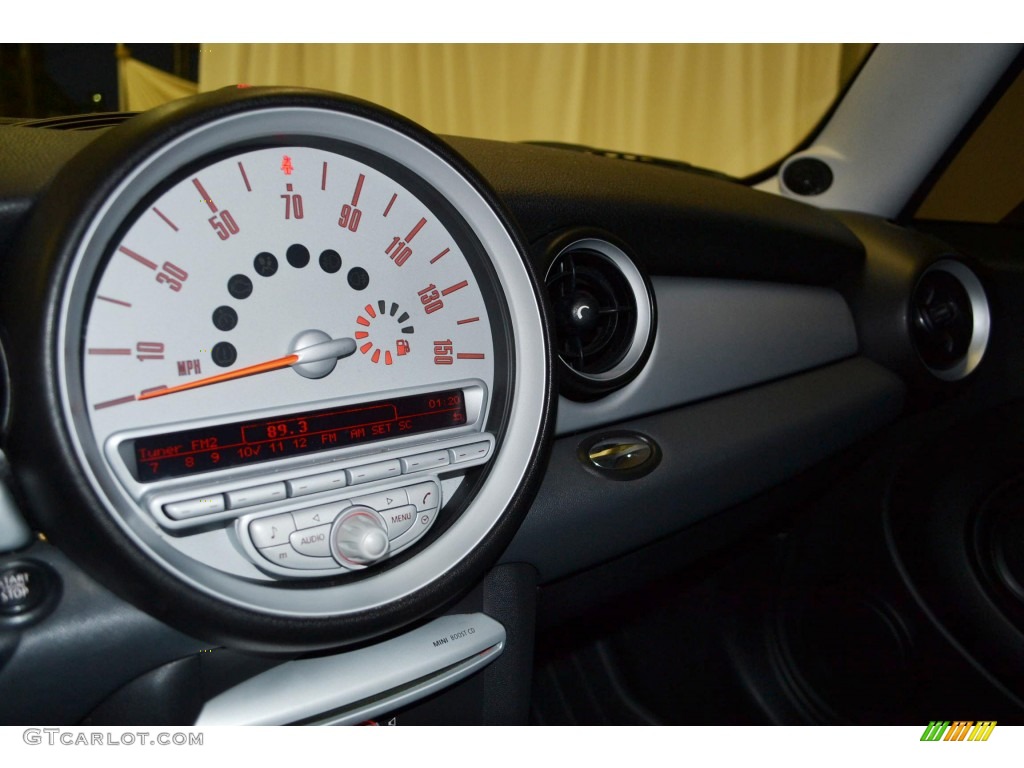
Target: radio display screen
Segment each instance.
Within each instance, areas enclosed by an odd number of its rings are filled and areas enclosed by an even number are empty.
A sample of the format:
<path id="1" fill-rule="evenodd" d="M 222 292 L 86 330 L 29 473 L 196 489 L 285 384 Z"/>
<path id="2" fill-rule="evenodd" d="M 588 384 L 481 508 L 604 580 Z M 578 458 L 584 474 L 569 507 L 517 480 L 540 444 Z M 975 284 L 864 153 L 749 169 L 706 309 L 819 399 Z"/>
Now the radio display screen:
<path id="1" fill-rule="evenodd" d="M 458 426 L 466 423 L 465 397 L 462 390 L 454 389 L 371 402 L 357 405 L 329 408 L 252 421 L 245 421 L 149 436 L 131 441 L 129 449 L 134 458 L 133 474 L 141 483 L 273 460 Z"/>

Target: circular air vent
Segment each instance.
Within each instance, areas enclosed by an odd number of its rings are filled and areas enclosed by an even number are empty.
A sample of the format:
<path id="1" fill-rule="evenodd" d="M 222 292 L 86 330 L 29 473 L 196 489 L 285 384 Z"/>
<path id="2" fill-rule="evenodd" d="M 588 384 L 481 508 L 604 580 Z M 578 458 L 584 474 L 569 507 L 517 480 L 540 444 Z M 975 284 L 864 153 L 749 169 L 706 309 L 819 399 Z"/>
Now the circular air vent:
<path id="1" fill-rule="evenodd" d="M 556 246 L 545 279 L 553 310 L 557 350 L 561 363 L 563 393 L 578 400 L 592 399 L 624 385 L 636 375 L 649 353 L 653 337 L 654 304 L 647 281 L 634 262 L 621 248 L 603 239 L 587 237 Z"/>
<path id="2" fill-rule="evenodd" d="M 959 262 L 951 260 L 943 260 L 930 265 L 921 276 L 912 294 L 909 317 L 911 338 L 918 354 L 925 366 L 937 377 L 949 381 L 961 379 L 973 371 L 980 361 L 987 345 L 990 319 L 988 305 L 982 285 L 972 271 Z"/>

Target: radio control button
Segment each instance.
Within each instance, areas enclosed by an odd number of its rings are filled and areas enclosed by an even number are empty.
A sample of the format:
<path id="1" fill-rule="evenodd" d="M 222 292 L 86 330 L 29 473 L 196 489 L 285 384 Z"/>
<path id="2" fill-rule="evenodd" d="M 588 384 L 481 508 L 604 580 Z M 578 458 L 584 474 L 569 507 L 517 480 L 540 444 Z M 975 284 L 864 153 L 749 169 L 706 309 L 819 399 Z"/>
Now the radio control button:
<path id="1" fill-rule="evenodd" d="M 254 545 L 258 548 L 270 547 L 287 543 L 289 535 L 296 529 L 291 516 L 287 514 L 281 514 L 251 521 L 249 525 L 249 533 Z"/>
<path id="2" fill-rule="evenodd" d="M 391 541 L 391 550 L 395 551 L 413 542 L 426 532 L 430 527 L 436 516 L 438 509 L 436 507 L 423 511 L 418 511 L 414 516 L 413 524 L 407 531 Z"/>
<path id="3" fill-rule="evenodd" d="M 393 459 L 355 467 L 347 470 L 348 482 L 352 485 L 370 482 L 397 476 L 401 474 L 401 465 L 399 459 Z"/>
<path id="4" fill-rule="evenodd" d="M 348 501 L 342 501 L 306 509 L 291 512 L 297 529 L 301 530 L 332 523 L 341 511 L 352 504 Z"/>
<path id="5" fill-rule="evenodd" d="M 409 473 L 424 470 L 435 469 L 450 464 L 449 451 L 445 450 L 439 450 L 420 454 L 401 459 L 402 469 L 403 473 Z"/>
<path id="6" fill-rule="evenodd" d="M 323 492 L 346 486 L 348 481 L 345 469 L 285 481 L 290 498 L 314 493 Z"/>
<path id="7" fill-rule="evenodd" d="M 225 511 L 225 501 L 222 494 L 212 494 L 208 496 L 164 504 L 163 509 L 167 516 L 175 520 L 182 520 L 209 514 Z"/>
<path id="8" fill-rule="evenodd" d="M 391 490 L 366 495 L 351 499 L 353 504 L 366 506 L 374 509 L 379 512 L 389 509 L 407 505 L 409 502 L 404 487 Z"/>
<path id="9" fill-rule="evenodd" d="M 391 509 L 380 513 L 384 519 L 388 530 L 388 539 L 393 540 L 404 533 L 412 527 L 417 518 L 418 514 L 416 508 L 412 505 L 407 505 L 396 509 Z"/>
<path id="10" fill-rule="evenodd" d="M 314 557 L 331 557 L 330 538 L 331 524 L 314 527 L 293 532 L 290 537 L 290 544 L 298 553 Z"/>
<path id="11" fill-rule="evenodd" d="M 229 509 L 233 509 L 286 499 L 285 483 L 281 482 L 228 492 L 226 494 Z"/>
<path id="12" fill-rule="evenodd" d="M 439 502 L 437 486 L 431 482 L 425 482 L 414 485 L 405 488 L 410 503 L 419 511 L 436 508 Z"/>
<path id="13" fill-rule="evenodd" d="M 485 458 L 489 451 L 491 445 L 487 442 L 478 442 L 458 447 L 447 450 L 452 463 L 456 463 L 465 462 L 478 459 Z"/>
<path id="14" fill-rule="evenodd" d="M 260 554 L 270 562 L 281 567 L 304 570 L 337 570 L 338 566 L 333 558 L 306 556 L 295 551 L 290 544 L 286 544 L 260 549 Z"/>
<path id="15" fill-rule="evenodd" d="M 333 545 L 332 552 L 338 559 L 356 567 L 368 565 L 384 558 L 389 552 L 389 541 L 386 528 L 380 517 L 375 511 L 365 507 L 356 506 L 349 510 L 336 522 L 332 532 Z"/>

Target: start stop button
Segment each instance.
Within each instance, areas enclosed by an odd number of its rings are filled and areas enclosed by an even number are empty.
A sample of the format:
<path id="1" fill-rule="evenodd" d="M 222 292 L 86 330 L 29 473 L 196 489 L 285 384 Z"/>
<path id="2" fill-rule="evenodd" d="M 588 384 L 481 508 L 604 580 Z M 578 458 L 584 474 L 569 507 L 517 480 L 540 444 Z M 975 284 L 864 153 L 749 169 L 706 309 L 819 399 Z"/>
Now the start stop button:
<path id="1" fill-rule="evenodd" d="M 17 620 L 35 618 L 42 613 L 44 608 L 54 602 L 58 588 L 58 579 L 48 565 L 33 561 L 17 561 L 0 565 L 0 619 Z"/>

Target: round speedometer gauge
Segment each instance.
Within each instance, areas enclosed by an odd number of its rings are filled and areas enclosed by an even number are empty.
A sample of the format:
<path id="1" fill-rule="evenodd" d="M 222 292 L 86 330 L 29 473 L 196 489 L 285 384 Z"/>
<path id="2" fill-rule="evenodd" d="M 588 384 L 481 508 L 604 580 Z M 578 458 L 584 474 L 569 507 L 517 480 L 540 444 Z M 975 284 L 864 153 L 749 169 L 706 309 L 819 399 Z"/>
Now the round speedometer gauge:
<path id="1" fill-rule="evenodd" d="M 11 434 L 22 436 L 22 460 L 66 479 L 50 488 L 41 513 L 59 529 L 95 534 L 77 553 L 117 589 L 171 619 L 202 620 L 218 635 L 252 647 L 318 647 L 387 631 L 441 604 L 467 585 L 507 542 L 525 511 L 551 418 L 549 348 L 536 279 L 502 207 L 464 162 L 423 130 L 370 105 L 316 92 L 249 88 L 198 97 L 139 117 L 104 136 L 62 172 L 35 218 L 25 247 L 52 251 L 62 279 L 46 288 L 53 319 L 36 330 L 54 363 L 36 372 L 45 379 L 39 412 L 23 411 Z M 73 522 L 50 511 L 71 506 L 84 510 Z M 39 429 L 48 412 L 62 415 L 52 430 Z"/>
<path id="2" fill-rule="evenodd" d="M 82 367 L 86 409 L 98 450 L 109 443 L 111 463 L 140 483 L 221 470 L 412 435 L 466 424 L 465 395 L 442 396 L 458 388 L 477 398 L 477 419 L 484 424 L 497 367 L 508 366 L 502 315 L 492 273 L 471 236 L 448 204 L 392 163 L 345 145 L 312 146 L 289 143 L 247 150 L 192 168 L 137 208 L 117 236 L 88 303 Z M 238 420 L 233 414 L 251 422 L 229 434 L 203 425 Z M 405 404 L 394 400 L 411 392 L 428 395 Z M 310 410 L 329 413 L 299 418 Z"/>

